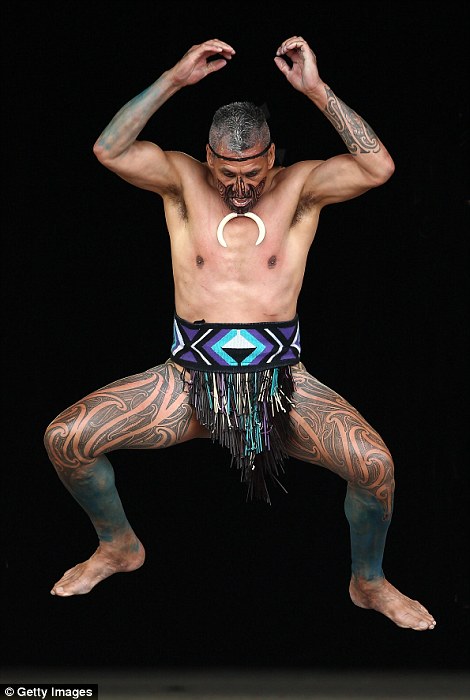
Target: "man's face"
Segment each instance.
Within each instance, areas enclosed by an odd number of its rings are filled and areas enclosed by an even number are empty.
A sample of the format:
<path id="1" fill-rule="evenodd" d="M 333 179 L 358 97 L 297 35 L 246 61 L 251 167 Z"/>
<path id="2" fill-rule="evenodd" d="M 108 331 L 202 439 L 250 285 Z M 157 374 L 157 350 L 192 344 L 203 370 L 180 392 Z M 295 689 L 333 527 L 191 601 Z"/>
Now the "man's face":
<path id="1" fill-rule="evenodd" d="M 216 157 L 207 146 L 207 160 L 216 180 L 218 192 L 230 210 L 238 214 L 243 214 L 251 210 L 260 198 L 265 186 L 267 174 L 274 161 L 274 146 L 272 144 L 267 153 L 259 157 L 239 162 Z M 255 155 L 263 149 L 264 145 L 260 144 L 240 154 L 236 154 L 223 148 L 218 151 L 221 156 L 225 155 L 229 158 L 240 157 L 248 158 L 251 154 Z"/>

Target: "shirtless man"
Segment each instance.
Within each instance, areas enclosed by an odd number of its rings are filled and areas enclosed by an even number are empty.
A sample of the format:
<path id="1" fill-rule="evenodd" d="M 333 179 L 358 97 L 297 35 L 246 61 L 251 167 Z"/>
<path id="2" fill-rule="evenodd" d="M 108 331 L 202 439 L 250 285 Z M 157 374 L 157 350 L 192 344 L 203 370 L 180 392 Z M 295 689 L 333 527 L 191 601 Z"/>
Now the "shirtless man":
<path id="1" fill-rule="evenodd" d="M 63 597 L 89 592 L 99 581 L 115 573 L 135 570 L 144 563 L 144 549 L 127 520 L 115 486 L 113 470 L 106 454 L 117 449 L 161 448 L 216 433 L 214 411 L 227 409 L 244 375 L 249 383 L 259 367 L 249 363 L 272 340 L 270 357 L 264 356 L 262 369 L 268 373 L 271 389 L 261 397 L 249 430 L 258 430 L 256 440 L 264 441 L 261 454 L 269 453 L 278 427 L 259 428 L 259 406 L 265 417 L 287 414 L 287 432 L 280 431 L 283 454 L 332 470 L 347 482 L 345 509 L 351 532 L 352 573 L 349 590 L 354 604 L 381 612 L 399 626 L 419 630 L 433 629 L 436 621 L 420 603 L 403 595 L 385 579 L 382 569 L 383 550 L 393 507 L 393 461 L 381 437 L 348 402 L 309 374 L 299 359 L 297 304 L 309 251 L 323 206 L 354 198 L 387 181 L 395 170 L 391 156 L 367 123 L 335 95 L 319 76 L 315 54 L 303 38 L 295 35 L 280 44 L 273 62 L 293 87 L 305 95 L 330 121 L 349 151 L 324 161 L 303 161 L 284 168 L 275 166 L 275 149 L 262 111 L 248 103 L 233 103 L 217 111 L 209 135 L 206 163 L 177 151 L 163 151 L 156 144 L 136 139 L 151 116 L 179 90 L 223 68 L 236 52 L 231 46 L 217 38 L 192 47 L 181 60 L 118 112 L 95 143 L 94 153 L 104 166 L 134 185 L 162 196 L 170 239 L 175 287 L 175 335 L 171 357 L 166 363 L 111 384 L 91 394 L 61 413 L 47 428 L 45 442 L 49 456 L 65 486 L 86 511 L 98 533 L 99 547 L 90 559 L 67 571 L 50 592 Z M 221 366 L 216 365 L 213 374 L 201 370 L 213 362 L 226 363 L 232 388 L 213 407 L 215 393 L 203 407 L 197 402 L 205 392 L 189 394 L 198 376 L 219 382 Z M 245 430 L 240 460 L 246 481 L 261 473 L 256 457 L 247 461 L 247 434 Z M 218 413 L 222 427 L 215 437 L 234 442 L 234 419 Z M 223 340 L 204 345 L 223 326 Z M 292 358 L 278 363 L 279 370 L 269 367 L 272 359 Z M 237 374 L 244 361 L 249 365 L 247 375 Z M 278 460 L 269 473 L 276 479 Z M 276 372 L 288 382 L 281 388 Z M 290 377 L 293 383 L 290 395 L 286 388 Z M 237 414 L 236 422 L 251 419 Z"/>

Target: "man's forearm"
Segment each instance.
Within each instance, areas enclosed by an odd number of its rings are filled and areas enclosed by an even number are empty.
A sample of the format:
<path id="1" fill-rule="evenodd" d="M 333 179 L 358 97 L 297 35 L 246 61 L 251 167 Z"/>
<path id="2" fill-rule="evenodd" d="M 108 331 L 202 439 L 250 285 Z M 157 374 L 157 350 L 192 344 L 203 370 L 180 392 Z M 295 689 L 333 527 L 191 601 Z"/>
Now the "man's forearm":
<path id="1" fill-rule="evenodd" d="M 135 140 L 153 114 L 179 89 L 169 80 L 167 71 L 151 85 L 121 108 L 96 141 L 95 149 L 104 153 L 106 157 L 113 158 L 123 153 Z"/>
<path id="2" fill-rule="evenodd" d="M 329 87 L 325 85 L 326 101 L 326 105 L 324 111 L 327 117 L 343 140 L 350 153 L 353 155 L 363 154 L 372 152 L 377 153 L 381 148 L 381 143 L 377 136 L 365 120 L 360 117 L 356 112 L 339 99 Z"/>
<path id="3" fill-rule="evenodd" d="M 365 120 L 339 98 L 335 94 L 328 85 L 324 84 L 315 94 L 308 94 L 309 97 L 328 119 L 344 142 L 350 154 L 356 158 L 359 166 L 371 176 L 374 184 L 380 184 L 388 179 L 394 170 L 393 160 L 384 145 L 370 126 Z"/>
<path id="4" fill-rule="evenodd" d="M 383 147 L 379 139 L 370 126 L 365 120 L 339 98 L 335 94 L 328 85 L 324 84 L 322 88 L 314 94 L 310 94 L 309 97 L 322 111 L 334 127 L 344 142 L 349 152 L 353 155 L 357 155 L 369 153 L 378 153 Z"/>

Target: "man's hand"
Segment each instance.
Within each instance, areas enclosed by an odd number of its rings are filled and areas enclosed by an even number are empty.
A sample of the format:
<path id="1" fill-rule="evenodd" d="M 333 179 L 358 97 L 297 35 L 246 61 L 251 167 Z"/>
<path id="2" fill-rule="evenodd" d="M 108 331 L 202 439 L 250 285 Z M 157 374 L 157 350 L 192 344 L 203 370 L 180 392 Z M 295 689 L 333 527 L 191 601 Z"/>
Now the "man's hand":
<path id="1" fill-rule="evenodd" d="M 222 69 L 235 53 L 234 49 L 226 43 L 217 39 L 213 39 L 198 45 L 191 47 L 182 58 L 169 72 L 171 79 L 175 86 L 179 88 L 194 84 L 198 82 L 209 74 Z M 209 59 L 220 54 L 220 58 Z"/>
<path id="2" fill-rule="evenodd" d="M 274 60 L 277 66 L 294 88 L 305 94 L 313 94 L 324 84 L 320 78 L 317 67 L 316 57 L 306 41 L 302 37 L 294 36 L 283 42 L 277 51 Z M 284 55 L 292 62 L 292 66 L 285 60 Z"/>

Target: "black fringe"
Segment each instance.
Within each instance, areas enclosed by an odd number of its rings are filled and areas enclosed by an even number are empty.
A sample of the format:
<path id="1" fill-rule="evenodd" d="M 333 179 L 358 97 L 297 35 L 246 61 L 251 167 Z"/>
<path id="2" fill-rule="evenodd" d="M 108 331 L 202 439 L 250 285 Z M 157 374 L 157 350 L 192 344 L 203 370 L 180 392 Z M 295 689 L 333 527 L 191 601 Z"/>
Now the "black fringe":
<path id="1" fill-rule="evenodd" d="M 194 408 L 199 422 L 210 431 L 212 439 L 230 450 L 232 462 L 241 473 L 241 480 L 248 488 L 247 498 L 263 500 L 271 504 L 267 483 L 268 477 L 286 491 L 278 478 L 283 469 L 283 461 L 288 456 L 285 446 L 288 435 L 289 412 L 293 404 L 294 383 L 290 366 L 243 373 L 213 372 L 194 370 L 184 370 L 182 376 L 189 389 L 189 402 Z"/>

